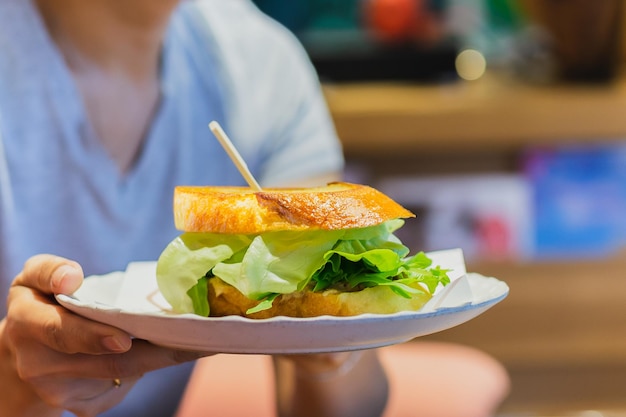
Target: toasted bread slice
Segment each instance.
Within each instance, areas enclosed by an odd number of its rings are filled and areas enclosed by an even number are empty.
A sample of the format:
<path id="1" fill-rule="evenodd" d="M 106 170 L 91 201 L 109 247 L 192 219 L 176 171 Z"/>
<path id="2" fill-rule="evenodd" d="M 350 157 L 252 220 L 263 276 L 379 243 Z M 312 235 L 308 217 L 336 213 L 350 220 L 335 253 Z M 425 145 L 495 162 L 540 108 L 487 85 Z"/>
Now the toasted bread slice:
<path id="1" fill-rule="evenodd" d="M 310 188 L 269 188 L 257 193 L 246 187 L 177 186 L 174 195 L 174 219 L 176 228 L 182 231 L 243 234 L 255 234 L 272 231 L 315 229 L 332 230 L 373 226 L 394 218 L 404 218 L 415 217 L 412 213 L 382 193 L 368 186 L 335 181 L 325 186 Z"/>

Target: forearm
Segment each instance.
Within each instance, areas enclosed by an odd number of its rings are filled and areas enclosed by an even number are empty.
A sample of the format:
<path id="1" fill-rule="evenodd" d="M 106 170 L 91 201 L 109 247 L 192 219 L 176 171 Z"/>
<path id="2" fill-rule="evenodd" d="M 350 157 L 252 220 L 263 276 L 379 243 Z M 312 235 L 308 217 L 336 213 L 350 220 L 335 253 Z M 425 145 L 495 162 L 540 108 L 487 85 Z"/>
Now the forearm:
<path id="1" fill-rule="evenodd" d="M 14 357 L 7 343 L 7 338 L 5 334 L 5 329 L 6 325 L 4 319 L 0 323 L 0 387 L 0 404 L 2 404 L 1 415 L 4 417 L 57 417 L 62 414 L 62 410 L 50 407 L 43 402 L 31 388 L 31 387 L 19 378 L 14 361 Z"/>
<path id="2" fill-rule="evenodd" d="M 386 405 L 388 396 L 388 383 L 386 375 L 374 349 L 350 353 L 345 361 L 334 366 L 321 366 L 317 369 L 298 357 L 287 358 L 283 357 L 275 357 L 274 362 L 276 377 L 276 387 L 278 414 L 282 417 L 334 416 L 349 417 L 381 417 Z"/>

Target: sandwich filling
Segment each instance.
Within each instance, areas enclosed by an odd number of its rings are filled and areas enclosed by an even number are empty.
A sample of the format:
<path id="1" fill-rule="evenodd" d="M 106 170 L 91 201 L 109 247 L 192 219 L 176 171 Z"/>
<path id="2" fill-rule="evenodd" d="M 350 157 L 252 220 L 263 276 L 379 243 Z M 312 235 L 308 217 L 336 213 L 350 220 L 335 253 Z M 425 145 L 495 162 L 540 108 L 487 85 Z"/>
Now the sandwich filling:
<path id="1" fill-rule="evenodd" d="M 319 292 L 329 290 L 348 292 L 376 286 L 387 286 L 398 296 L 408 298 L 425 294 L 432 295 L 439 285 L 447 285 L 450 281 L 446 270 L 432 264 L 430 258 L 422 252 L 408 257 L 409 250 L 393 233 L 405 223 L 403 219 L 393 219 L 375 226 L 338 230 L 277 231 L 252 235 L 190 232 L 184 233 L 172 241 L 162 253 L 157 263 L 157 283 L 163 295 L 177 313 L 193 313 L 203 316 L 210 316 L 207 280 L 215 276 L 232 286 L 248 298 L 259 302 L 248 314 L 269 309 L 277 296 L 301 291 Z"/>

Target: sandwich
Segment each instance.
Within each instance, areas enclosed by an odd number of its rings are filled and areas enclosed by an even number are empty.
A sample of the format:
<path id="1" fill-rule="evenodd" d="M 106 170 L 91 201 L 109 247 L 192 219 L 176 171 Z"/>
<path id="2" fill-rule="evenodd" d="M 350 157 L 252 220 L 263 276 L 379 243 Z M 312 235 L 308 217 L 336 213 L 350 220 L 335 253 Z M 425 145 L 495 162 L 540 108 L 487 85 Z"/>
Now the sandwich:
<path id="1" fill-rule="evenodd" d="M 409 249 L 393 234 L 414 214 L 381 192 L 369 186 L 335 181 L 324 186 L 308 188 L 270 188 L 257 191 L 243 187 L 179 186 L 175 188 L 173 206 L 175 227 L 183 232 L 165 247 L 157 262 L 157 285 L 175 313 L 193 313 L 203 316 L 221 316 L 234 315 L 257 319 L 279 316 L 299 317 L 336 316 L 351 316 L 368 313 L 389 314 L 407 310 L 419 310 L 432 296 L 436 289 L 449 283 L 448 271 L 432 264 L 431 259 L 422 251 L 409 257 Z"/>

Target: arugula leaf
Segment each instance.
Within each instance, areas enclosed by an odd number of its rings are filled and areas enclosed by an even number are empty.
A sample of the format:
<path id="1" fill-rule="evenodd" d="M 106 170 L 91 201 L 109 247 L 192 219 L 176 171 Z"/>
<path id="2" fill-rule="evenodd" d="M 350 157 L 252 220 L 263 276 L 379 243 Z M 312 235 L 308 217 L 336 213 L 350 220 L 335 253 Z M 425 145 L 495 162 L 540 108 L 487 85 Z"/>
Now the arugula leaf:
<path id="1" fill-rule="evenodd" d="M 187 295 L 191 298 L 193 306 L 194 313 L 201 316 L 208 317 L 210 310 L 209 311 L 208 294 L 208 277 L 203 277 L 198 280 L 196 284 L 187 291 Z"/>
<path id="2" fill-rule="evenodd" d="M 344 284 L 350 289 L 380 285 L 387 285 L 399 295 L 409 298 L 416 292 L 433 294 L 439 284 L 446 285 L 450 282 L 447 271 L 439 268 L 429 268 L 432 261 L 422 251 L 411 258 L 401 259 L 392 251 L 380 249 L 377 249 L 357 254 L 334 251 L 329 251 L 330 257 L 324 267 L 317 271 L 312 278 L 315 283 L 313 291 L 322 291 L 330 287 Z M 426 288 L 416 285 L 418 283 L 424 284 Z"/>
<path id="3" fill-rule="evenodd" d="M 446 285 L 450 283 L 450 279 L 447 274 L 450 270 L 440 268 L 440 266 L 432 267 L 432 260 L 423 252 L 419 252 L 411 257 L 406 259 L 404 264 L 400 271 L 400 275 L 405 276 L 410 279 L 420 282 L 426 285 L 430 293 L 432 294 L 439 284 Z"/>
<path id="4" fill-rule="evenodd" d="M 266 310 L 271 308 L 274 300 L 281 294 L 275 293 L 269 295 L 262 300 L 257 306 L 251 308 L 246 311 L 246 314 L 250 314 Z"/>

